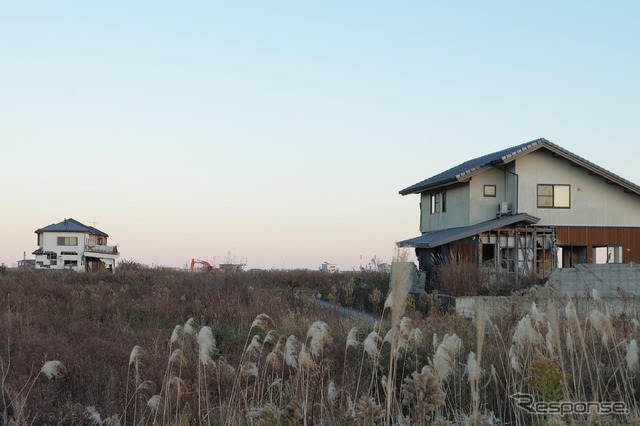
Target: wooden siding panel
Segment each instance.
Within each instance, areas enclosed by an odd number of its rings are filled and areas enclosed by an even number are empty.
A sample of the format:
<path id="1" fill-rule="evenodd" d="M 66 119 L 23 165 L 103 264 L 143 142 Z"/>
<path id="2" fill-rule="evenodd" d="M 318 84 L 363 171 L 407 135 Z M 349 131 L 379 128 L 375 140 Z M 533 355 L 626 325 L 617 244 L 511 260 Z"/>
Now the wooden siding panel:
<path id="1" fill-rule="evenodd" d="M 636 227 L 557 227 L 556 232 L 557 246 L 587 246 L 588 263 L 596 263 L 592 257 L 594 247 L 611 246 L 623 246 L 623 262 L 627 263 L 631 262 L 640 263 L 640 228 Z"/>

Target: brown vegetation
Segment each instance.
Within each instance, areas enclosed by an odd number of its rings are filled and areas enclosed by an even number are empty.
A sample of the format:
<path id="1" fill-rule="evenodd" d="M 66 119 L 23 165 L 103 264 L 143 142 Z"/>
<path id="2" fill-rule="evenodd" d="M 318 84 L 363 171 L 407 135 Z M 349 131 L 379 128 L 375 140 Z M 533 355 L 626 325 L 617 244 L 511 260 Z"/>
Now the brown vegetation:
<path id="1" fill-rule="evenodd" d="M 624 422 L 627 416 L 535 416 L 519 409 L 509 395 L 528 392 L 541 401 L 620 401 L 629 409 L 631 418 L 638 418 L 638 320 L 627 317 L 611 318 L 595 300 L 587 318 L 579 318 L 570 300 L 557 309 L 551 299 L 545 313 L 524 296 L 513 299 L 509 314 L 491 319 L 479 309 L 474 322 L 433 308 L 427 318 L 406 303 L 401 275 L 392 277 L 394 294 L 385 304 L 383 319 L 374 325 L 340 317 L 336 312 L 322 310 L 313 302 L 314 295 L 380 310 L 380 292 L 385 292 L 390 276 L 335 274 L 301 271 L 250 272 L 222 275 L 123 267 L 114 274 L 55 274 L 11 271 L 1 277 L 0 366 L 0 422 L 20 424 L 346 424 L 537 424 L 547 422 L 579 421 Z"/>

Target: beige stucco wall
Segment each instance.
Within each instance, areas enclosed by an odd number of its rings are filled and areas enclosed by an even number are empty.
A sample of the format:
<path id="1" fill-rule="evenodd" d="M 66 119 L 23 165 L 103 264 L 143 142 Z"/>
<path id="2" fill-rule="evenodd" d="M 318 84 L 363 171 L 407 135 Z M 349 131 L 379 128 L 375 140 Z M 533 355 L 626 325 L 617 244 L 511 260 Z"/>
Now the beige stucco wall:
<path id="1" fill-rule="evenodd" d="M 501 170 L 495 168 L 491 168 L 473 177 L 470 183 L 470 223 L 477 223 L 497 218 L 496 217 L 499 202 L 506 201 L 505 173 Z M 496 185 L 496 197 L 484 197 L 484 185 Z"/>
<path id="2" fill-rule="evenodd" d="M 572 167 L 566 159 L 552 157 L 551 153 L 545 150 L 538 150 L 516 160 L 516 172 L 519 177 L 518 207 L 520 212 L 526 212 L 541 219 L 540 224 L 574 226 L 640 226 L 640 198 L 637 194 L 625 193 L 619 185 L 607 184 L 604 178 L 587 174 L 587 170 L 581 167 Z M 567 209 L 547 208 L 537 208 L 537 183 L 544 184 L 571 184 L 571 208 Z"/>

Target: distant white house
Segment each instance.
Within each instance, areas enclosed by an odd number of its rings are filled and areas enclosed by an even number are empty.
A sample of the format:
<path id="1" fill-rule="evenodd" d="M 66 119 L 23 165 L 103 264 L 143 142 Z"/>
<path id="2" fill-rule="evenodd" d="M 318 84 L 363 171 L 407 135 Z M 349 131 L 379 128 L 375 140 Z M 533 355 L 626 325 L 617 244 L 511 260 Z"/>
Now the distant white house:
<path id="1" fill-rule="evenodd" d="M 119 256 L 117 246 L 107 245 L 108 234 L 91 226 L 87 226 L 71 218 L 36 230 L 38 248 L 34 252 L 36 269 L 50 269 L 54 270 L 69 269 L 81 272 L 95 270 L 113 270 L 116 266 L 116 260 Z"/>
<path id="2" fill-rule="evenodd" d="M 330 263 L 325 261 L 321 266 L 320 270 L 323 272 L 335 273 L 340 271 L 337 264 Z"/>

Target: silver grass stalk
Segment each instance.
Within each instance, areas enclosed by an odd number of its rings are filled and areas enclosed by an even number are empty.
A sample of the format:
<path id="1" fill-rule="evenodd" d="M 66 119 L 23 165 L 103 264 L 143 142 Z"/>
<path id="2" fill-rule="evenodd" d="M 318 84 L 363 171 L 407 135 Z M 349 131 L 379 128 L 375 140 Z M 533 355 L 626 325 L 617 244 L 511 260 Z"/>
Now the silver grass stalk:
<path id="1" fill-rule="evenodd" d="M 357 338 L 358 328 L 356 327 L 352 327 L 349 331 L 347 335 L 346 342 L 346 350 L 350 347 L 356 347 L 359 343 Z"/>
<path id="2" fill-rule="evenodd" d="M 253 362 L 249 362 L 246 367 L 246 371 L 247 377 L 258 377 L 258 369 L 257 365 Z"/>
<path id="3" fill-rule="evenodd" d="M 263 345 L 266 344 L 273 345 L 277 343 L 278 341 L 278 333 L 274 330 L 270 330 L 266 335 L 264 339 Z"/>
<path id="4" fill-rule="evenodd" d="M 443 381 L 447 380 L 451 373 L 457 352 L 461 349 L 462 343 L 461 339 L 456 334 L 450 335 L 447 334 L 437 349 L 433 359 L 433 366 L 437 376 Z"/>
<path id="5" fill-rule="evenodd" d="M 404 314 L 406 306 L 406 302 L 411 285 L 411 263 L 407 261 L 407 252 L 402 252 L 397 255 L 396 260 L 392 266 L 391 277 L 391 294 L 393 294 L 391 306 L 391 324 L 392 328 L 396 328 L 400 325 L 400 320 Z"/>
<path id="6" fill-rule="evenodd" d="M 297 339 L 294 335 L 290 335 L 286 340 L 285 349 L 285 362 L 291 367 L 298 370 L 298 363 L 296 355 L 296 343 Z"/>
<path id="7" fill-rule="evenodd" d="M 265 360 L 267 364 L 272 366 L 273 368 L 277 369 L 279 368 L 279 364 L 277 352 L 272 351 L 267 355 L 266 360 Z"/>
<path id="8" fill-rule="evenodd" d="M 474 419 L 478 420 L 479 400 L 478 386 L 481 374 L 481 369 L 476 359 L 476 355 L 472 350 L 467 357 L 467 363 L 466 370 L 468 374 L 468 378 L 470 386 L 473 411 L 472 415 Z"/>
<path id="9" fill-rule="evenodd" d="M 87 406 L 84 413 L 85 417 L 93 424 L 97 425 L 101 425 L 103 422 L 100 414 L 95 407 L 96 406 Z"/>
<path id="10" fill-rule="evenodd" d="M 321 321 L 315 321 L 310 327 L 307 333 L 307 338 L 311 338 L 309 346 L 310 346 L 312 354 L 317 357 L 323 350 L 325 344 L 329 344 L 332 340 L 332 339 L 329 333 L 329 327 L 325 322 Z"/>
<path id="11" fill-rule="evenodd" d="M 262 313 L 257 316 L 254 320 L 251 326 L 251 328 L 258 328 L 267 331 L 269 324 L 273 325 L 274 323 L 270 316 L 266 314 Z"/>
<path id="12" fill-rule="evenodd" d="M 51 360 L 46 362 L 43 366 L 40 371 L 42 373 L 49 379 L 58 378 L 62 378 L 67 374 L 67 370 L 63 363 L 59 361 L 55 360 Z"/>
<path id="13" fill-rule="evenodd" d="M 571 333 L 568 331 L 567 330 L 566 337 L 566 345 L 567 351 L 571 354 L 573 354 L 575 350 L 575 347 L 573 339 Z"/>
<path id="14" fill-rule="evenodd" d="M 391 344 L 395 337 L 396 331 L 396 329 L 392 328 L 386 332 L 384 337 L 383 340 L 384 343 L 389 343 Z"/>
<path id="15" fill-rule="evenodd" d="M 638 344 L 636 339 L 632 339 L 627 346 L 626 361 L 628 370 L 630 373 L 634 373 L 638 371 L 639 365 L 639 351 Z"/>
<path id="16" fill-rule="evenodd" d="M 169 361 L 172 363 L 176 361 L 182 352 L 181 349 L 177 348 L 172 353 L 169 358 Z"/>
<path id="17" fill-rule="evenodd" d="M 260 336 L 256 333 L 253 337 L 251 342 L 247 348 L 247 353 L 250 354 L 257 354 L 259 353 L 262 346 L 262 344 L 260 340 Z"/>
<path id="18" fill-rule="evenodd" d="M 368 354 L 371 360 L 376 360 L 378 353 L 378 344 L 379 336 L 376 331 L 371 331 L 368 335 L 363 342 L 364 351 Z"/>
<path id="19" fill-rule="evenodd" d="M 481 369 L 476 359 L 476 354 L 472 351 L 470 351 L 467 360 L 467 365 L 466 369 L 468 374 L 469 383 L 473 386 L 480 378 L 481 373 Z"/>
<path id="20" fill-rule="evenodd" d="M 141 348 L 140 346 L 136 345 L 135 345 L 130 353 L 129 364 L 130 365 L 134 364 L 138 359 Z"/>
<path id="21" fill-rule="evenodd" d="M 554 336 L 553 334 L 554 332 L 550 323 L 551 322 L 547 322 L 547 332 L 545 338 L 545 343 L 550 356 L 553 357 L 555 353 L 554 342 Z"/>
<path id="22" fill-rule="evenodd" d="M 423 333 L 421 329 L 419 328 L 413 328 L 409 334 L 408 341 L 414 345 L 415 346 L 419 345 L 421 342 L 423 338 Z"/>
<path id="23" fill-rule="evenodd" d="M 600 306 L 602 306 L 603 302 L 599 293 L 597 289 L 593 288 L 591 292 L 591 295 L 595 303 L 599 305 Z"/>
<path id="24" fill-rule="evenodd" d="M 211 328 L 208 326 L 203 326 L 198 333 L 197 338 L 197 342 L 199 346 L 199 359 L 201 364 L 206 365 L 212 361 L 211 354 L 215 347 L 215 340 Z"/>
<path id="25" fill-rule="evenodd" d="M 316 365 L 315 364 L 309 353 L 307 351 L 306 346 L 307 345 L 303 344 L 298 355 L 298 364 L 301 370 L 308 370 L 314 367 Z"/>
<path id="26" fill-rule="evenodd" d="M 151 397 L 147 402 L 147 406 L 150 408 L 151 412 L 157 412 L 159 406 L 161 401 L 161 396 L 157 394 Z"/>
<path id="27" fill-rule="evenodd" d="M 195 318 L 189 318 L 186 322 L 184 326 L 183 325 L 183 330 L 184 334 L 189 335 L 195 335 L 195 331 L 193 327 L 194 319 Z"/>
<path id="28" fill-rule="evenodd" d="M 608 312 L 604 315 L 603 334 L 602 341 L 604 345 L 606 345 L 608 341 L 608 336 L 609 336 L 613 337 L 615 333 L 612 322 L 610 314 Z"/>
<path id="29" fill-rule="evenodd" d="M 337 388 L 334 381 L 330 381 L 328 385 L 327 392 L 327 397 L 329 402 L 331 406 L 335 406 L 337 399 L 337 395 L 338 393 Z"/>
<path id="30" fill-rule="evenodd" d="M 411 318 L 405 316 L 401 318 L 400 322 L 400 326 L 399 326 L 401 334 L 402 335 L 409 336 L 407 335 L 411 332 L 412 326 L 412 322 Z"/>
<path id="31" fill-rule="evenodd" d="M 536 303 L 532 302 L 530 313 L 531 315 L 531 319 L 535 322 L 539 324 L 543 324 L 547 321 L 544 315 L 537 307 Z"/>
<path id="32" fill-rule="evenodd" d="M 171 339 L 170 340 L 171 344 L 175 343 L 179 340 L 183 333 L 183 326 L 181 325 L 176 325 L 171 335 Z"/>
<path id="33" fill-rule="evenodd" d="M 509 348 L 509 353 L 510 365 L 513 370 L 517 372 L 521 372 L 522 368 L 521 369 L 520 363 L 517 356 L 516 351 L 513 345 Z"/>

